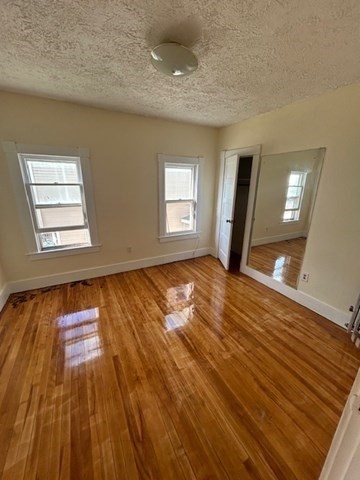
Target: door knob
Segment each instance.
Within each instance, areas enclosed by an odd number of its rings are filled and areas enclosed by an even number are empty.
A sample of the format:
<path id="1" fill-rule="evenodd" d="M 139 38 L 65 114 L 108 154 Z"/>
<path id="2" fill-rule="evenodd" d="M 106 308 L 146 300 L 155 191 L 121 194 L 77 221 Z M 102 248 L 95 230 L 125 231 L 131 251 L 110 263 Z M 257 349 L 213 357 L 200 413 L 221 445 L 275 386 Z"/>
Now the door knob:
<path id="1" fill-rule="evenodd" d="M 232 224 L 234 221 L 230 219 L 228 219 L 227 218 L 226 223 L 228 223 Z"/>

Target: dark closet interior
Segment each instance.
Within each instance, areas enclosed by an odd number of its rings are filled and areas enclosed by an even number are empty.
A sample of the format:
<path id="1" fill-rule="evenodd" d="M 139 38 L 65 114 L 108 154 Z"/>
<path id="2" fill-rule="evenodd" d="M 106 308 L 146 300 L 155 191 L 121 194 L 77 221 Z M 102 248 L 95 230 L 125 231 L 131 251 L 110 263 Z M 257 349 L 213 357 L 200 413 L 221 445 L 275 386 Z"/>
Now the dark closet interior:
<path id="1" fill-rule="evenodd" d="M 231 247 L 230 262 L 230 270 L 239 271 L 244 237 L 246 215 L 248 200 L 253 156 L 248 156 L 246 157 L 240 157 L 239 161 L 236 193 L 235 200 L 234 218 Z"/>

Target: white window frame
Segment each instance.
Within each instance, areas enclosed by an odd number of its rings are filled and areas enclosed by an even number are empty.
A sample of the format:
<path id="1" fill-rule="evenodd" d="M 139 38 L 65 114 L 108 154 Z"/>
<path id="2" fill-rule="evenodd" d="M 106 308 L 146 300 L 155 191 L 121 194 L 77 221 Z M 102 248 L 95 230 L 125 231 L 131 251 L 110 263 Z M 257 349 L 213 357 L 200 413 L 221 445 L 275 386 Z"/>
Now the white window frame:
<path id="1" fill-rule="evenodd" d="M 51 146 L 18 144 L 14 142 L 2 142 L 8 163 L 16 198 L 19 215 L 25 238 L 27 253 L 31 260 L 35 260 L 93 252 L 99 251 L 100 247 L 97 230 L 96 220 L 95 205 L 93 193 L 88 149 L 79 147 L 71 148 L 55 147 Z M 24 162 L 24 157 L 42 157 L 45 159 L 47 155 L 52 161 L 56 157 L 75 157 L 78 162 L 78 167 L 81 179 L 82 204 L 85 208 L 84 216 L 86 227 L 82 224 L 81 228 L 88 228 L 90 237 L 91 245 L 81 245 L 61 247 L 57 247 L 53 249 L 42 249 L 38 242 L 37 233 L 46 233 L 46 231 L 54 231 L 54 228 L 39 229 L 36 223 L 35 217 L 35 213 L 32 206 L 32 201 L 29 201 L 29 190 L 31 182 L 29 180 Z M 56 227 L 56 230 L 71 230 L 75 227 Z"/>
<path id="2" fill-rule="evenodd" d="M 290 171 L 289 176 L 294 175 L 301 175 L 301 183 L 297 185 L 292 185 L 288 182 L 287 189 L 286 187 L 286 192 L 284 206 L 282 213 L 282 223 L 287 224 L 295 223 L 300 221 L 300 217 L 302 205 L 304 195 L 305 183 L 306 185 L 307 172 L 301 171 Z M 301 192 L 299 200 L 299 204 L 297 208 L 293 208 L 287 209 L 286 204 L 289 197 L 288 194 L 289 189 L 293 187 L 301 188 Z M 289 219 L 284 219 L 283 217 L 285 213 L 290 211 L 294 214 L 293 218 Z"/>
<path id="3" fill-rule="evenodd" d="M 159 241 L 163 242 L 186 239 L 199 238 L 200 234 L 200 199 L 201 181 L 203 161 L 203 157 L 189 157 L 168 155 L 158 154 L 159 188 Z M 176 166 L 192 166 L 194 169 L 194 194 L 192 199 L 165 200 L 165 168 L 167 165 Z M 190 231 L 170 233 L 166 233 L 166 203 L 185 201 L 183 202 L 194 201 L 194 229 Z"/>

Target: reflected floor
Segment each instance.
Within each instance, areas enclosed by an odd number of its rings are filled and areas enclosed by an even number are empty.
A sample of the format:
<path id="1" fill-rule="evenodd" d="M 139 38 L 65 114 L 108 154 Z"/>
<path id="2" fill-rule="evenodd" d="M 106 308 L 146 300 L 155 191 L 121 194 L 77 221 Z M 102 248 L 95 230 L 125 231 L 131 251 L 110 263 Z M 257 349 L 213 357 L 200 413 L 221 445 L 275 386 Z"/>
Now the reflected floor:
<path id="1" fill-rule="evenodd" d="M 306 237 L 299 238 L 252 247 L 249 259 L 249 266 L 293 288 L 296 289 L 306 245 Z"/>

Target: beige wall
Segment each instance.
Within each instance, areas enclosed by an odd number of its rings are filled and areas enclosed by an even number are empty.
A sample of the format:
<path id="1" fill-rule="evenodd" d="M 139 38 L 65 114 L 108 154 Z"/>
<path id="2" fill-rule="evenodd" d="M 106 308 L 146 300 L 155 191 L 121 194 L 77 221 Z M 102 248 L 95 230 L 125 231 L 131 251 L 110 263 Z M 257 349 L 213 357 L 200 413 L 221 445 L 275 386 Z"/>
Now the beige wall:
<path id="1" fill-rule="evenodd" d="M 4 266 L 10 281 L 58 273 L 185 251 L 203 247 L 210 247 L 213 243 L 212 231 L 214 190 L 216 167 L 216 149 L 217 131 L 212 128 L 132 115 L 28 96 L 0 92 L 0 140 L 64 147 L 89 147 L 100 243 L 102 247 L 100 252 L 36 261 L 31 261 L 26 255 L 25 243 L 4 153 L 0 150 L 0 251 L 4 252 Z M 205 157 L 202 182 L 203 201 L 201 205 L 201 240 L 187 240 L 164 243 L 158 242 L 158 184 L 157 153 Z M 128 253 L 127 246 L 133 247 L 132 253 Z"/>
<path id="2" fill-rule="evenodd" d="M 360 283 L 360 258 L 358 251 L 360 240 L 360 187 L 360 85 L 353 85 L 316 98 L 309 99 L 219 130 L 192 125 L 125 114 L 33 97 L 0 92 L 0 140 L 58 146 L 85 146 L 90 150 L 99 235 L 102 246 L 101 252 L 36 261 L 27 259 L 25 244 L 4 154 L 0 150 L 0 250 L 3 254 L 3 264 L 8 280 L 16 280 L 162 255 L 214 245 L 212 232 L 216 154 L 217 145 L 221 150 L 262 144 L 262 154 L 269 154 L 323 147 L 327 149 L 304 262 L 303 270 L 310 273 L 309 283 L 300 283 L 300 289 L 318 299 L 344 311 L 356 300 Z M 206 158 L 204 167 L 201 236 L 200 241 L 190 240 L 160 244 L 157 239 L 158 229 L 157 153 L 195 156 L 202 155 Z M 126 252 L 128 245 L 133 247 L 133 253 Z"/>
<path id="3" fill-rule="evenodd" d="M 360 236 L 360 83 L 321 96 L 301 101 L 277 110 L 222 129 L 219 135 L 219 150 L 240 148 L 262 143 L 262 154 L 269 154 L 322 147 L 326 147 L 326 153 L 303 265 L 303 271 L 310 273 L 309 283 L 300 282 L 298 289 L 320 300 L 344 311 L 356 300 L 360 287 L 360 257 L 359 252 Z"/>
<path id="4" fill-rule="evenodd" d="M 322 150 L 317 149 L 274 155 L 266 155 L 262 157 L 257 193 L 255 212 L 255 221 L 253 226 L 252 241 L 260 244 L 259 242 L 266 243 L 266 239 L 270 237 L 271 241 L 276 241 L 275 237 L 292 234 L 297 234 L 300 236 L 307 236 L 308 230 L 309 215 L 311 211 L 312 202 L 317 184 L 319 172 L 320 154 Z M 289 177 L 290 171 L 302 171 L 307 172 L 307 176 L 302 203 L 299 220 L 295 222 L 282 222 Z"/>

